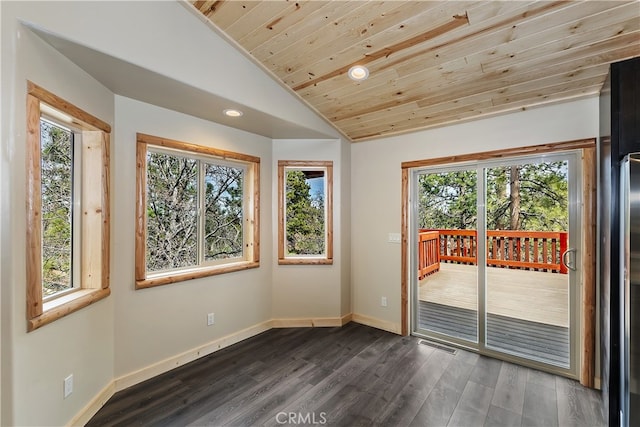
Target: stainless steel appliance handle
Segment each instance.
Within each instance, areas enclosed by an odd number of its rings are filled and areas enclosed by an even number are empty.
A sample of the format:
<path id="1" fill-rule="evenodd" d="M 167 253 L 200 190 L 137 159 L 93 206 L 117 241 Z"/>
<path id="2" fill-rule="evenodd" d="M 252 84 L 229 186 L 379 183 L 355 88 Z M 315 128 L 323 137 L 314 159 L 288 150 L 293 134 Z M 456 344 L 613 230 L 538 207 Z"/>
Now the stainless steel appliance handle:
<path id="1" fill-rule="evenodd" d="M 575 258 L 576 250 L 575 248 L 571 248 L 567 250 L 566 250 L 562 256 L 562 261 L 564 265 L 568 268 L 573 271 L 576 271 Z M 569 256 L 572 252 L 574 255 L 570 261 Z"/>

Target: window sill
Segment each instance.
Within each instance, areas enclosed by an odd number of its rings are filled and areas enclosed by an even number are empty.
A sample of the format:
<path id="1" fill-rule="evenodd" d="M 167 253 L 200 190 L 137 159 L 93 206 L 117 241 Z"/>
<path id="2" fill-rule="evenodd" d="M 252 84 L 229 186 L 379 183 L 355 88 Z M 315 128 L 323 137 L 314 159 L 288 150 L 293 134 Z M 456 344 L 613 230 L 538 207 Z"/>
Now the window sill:
<path id="1" fill-rule="evenodd" d="M 308 257 L 310 258 L 282 258 L 278 259 L 278 264 L 281 265 L 333 265 L 333 258 L 314 258 Z"/>
<path id="2" fill-rule="evenodd" d="M 237 262 L 237 263 L 203 267 L 199 269 L 191 269 L 185 272 L 175 271 L 159 275 L 152 276 L 142 280 L 137 280 L 135 285 L 136 289 L 143 289 L 152 287 L 165 285 L 178 282 L 216 275 L 245 270 L 259 267 L 259 262 L 247 261 Z"/>
<path id="3" fill-rule="evenodd" d="M 27 324 L 28 332 L 32 331 L 92 304 L 110 295 L 110 288 L 105 289 L 83 289 L 45 303 L 43 305 L 43 314 L 28 320 Z"/>

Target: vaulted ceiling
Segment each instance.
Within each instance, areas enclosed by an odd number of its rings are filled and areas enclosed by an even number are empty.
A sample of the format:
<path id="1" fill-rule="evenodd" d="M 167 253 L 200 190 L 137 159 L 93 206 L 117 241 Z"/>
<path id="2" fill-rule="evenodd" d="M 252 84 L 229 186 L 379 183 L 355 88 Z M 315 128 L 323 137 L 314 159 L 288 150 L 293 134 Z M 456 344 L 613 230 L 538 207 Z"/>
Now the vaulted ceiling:
<path id="1" fill-rule="evenodd" d="M 262 1 L 220 0 L 190 1 L 193 7 L 207 18 L 215 30 L 224 35 L 353 141 L 360 141 L 418 130 L 597 94 L 608 74 L 608 64 L 640 55 L 640 1 L 366 1 L 270 0 Z M 371 72 L 367 80 L 355 82 L 346 75 L 353 65 L 365 65 Z"/>

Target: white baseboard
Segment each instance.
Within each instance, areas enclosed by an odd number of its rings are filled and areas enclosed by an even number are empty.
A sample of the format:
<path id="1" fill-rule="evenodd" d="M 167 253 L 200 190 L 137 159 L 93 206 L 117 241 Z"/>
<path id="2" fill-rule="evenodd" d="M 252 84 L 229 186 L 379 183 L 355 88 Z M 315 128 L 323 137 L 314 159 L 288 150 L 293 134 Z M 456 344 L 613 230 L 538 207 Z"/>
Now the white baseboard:
<path id="1" fill-rule="evenodd" d="M 272 321 L 266 321 L 218 339 L 204 345 L 200 346 L 133 372 L 125 375 L 119 378 L 115 379 L 115 386 L 116 392 L 124 389 L 161 374 L 229 346 L 266 331 L 272 328 Z"/>
<path id="2" fill-rule="evenodd" d="M 351 313 L 348 314 L 341 317 L 341 322 L 342 326 L 352 321 L 353 319 L 353 314 Z"/>
<path id="3" fill-rule="evenodd" d="M 294 327 L 339 327 L 353 320 L 351 313 L 341 317 L 329 318 L 283 319 L 274 319 L 260 323 L 240 331 L 231 334 L 148 366 L 115 379 L 105 386 L 70 422 L 69 426 L 84 426 L 115 393 L 195 360 L 273 328 Z M 369 324 L 364 322 L 357 323 Z M 375 325 L 369 326 L 380 327 Z"/>
<path id="4" fill-rule="evenodd" d="M 362 324 L 400 335 L 401 333 L 401 326 L 399 323 L 395 323 L 382 320 L 372 317 L 355 313 L 352 313 L 352 321 Z"/>
<path id="5" fill-rule="evenodd" d="M 272 328 L 272 321 L 266 321 L 261 323 L 218 339 L 175 356 L 153 364 L 149 366 L 125 375 L 112 381 L 89 402 L 82 411 L 75 416 L 69 423 L 70 426 L 84 426 L 112 396 L 117 392 L 197 359 L 266 331 Z"/>
<path id="6" fill-rule="evenodd" d="M 68 424 L 70 426 L 84 426 L 104 405 L 113 395 L 115 392 L 115 382 L 111 381 L 74 417 Z"/>
<path id="7" fill-rule="evenodd" d="M 272 328 L 284 328 L 307 327 L 340 327 L 351 321 L 351 314 L 340 317 L 316 318 L 301 318 L 279 319 L 272 319 Z"/>

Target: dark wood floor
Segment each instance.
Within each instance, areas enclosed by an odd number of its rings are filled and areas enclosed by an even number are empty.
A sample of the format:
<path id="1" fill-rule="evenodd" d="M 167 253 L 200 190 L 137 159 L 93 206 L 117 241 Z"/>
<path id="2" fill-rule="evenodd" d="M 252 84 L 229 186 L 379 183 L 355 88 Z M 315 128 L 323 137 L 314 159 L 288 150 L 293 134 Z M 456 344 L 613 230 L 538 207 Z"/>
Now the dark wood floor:
<path id="1" fill-rule="evenodd" d="M 351 322 L 342 328 L 314 328 L 274 329 L 115 394 L 92 419 L 87 426 L 187 426 L 321 425 L 344 426 L 490 426 L 603 426 L 599 392 L 581 387 L 577 382 L 460 350 L 454 354 L 423 344 L 415 337 L 402 337 Z"/>

